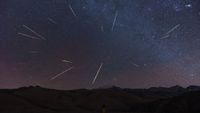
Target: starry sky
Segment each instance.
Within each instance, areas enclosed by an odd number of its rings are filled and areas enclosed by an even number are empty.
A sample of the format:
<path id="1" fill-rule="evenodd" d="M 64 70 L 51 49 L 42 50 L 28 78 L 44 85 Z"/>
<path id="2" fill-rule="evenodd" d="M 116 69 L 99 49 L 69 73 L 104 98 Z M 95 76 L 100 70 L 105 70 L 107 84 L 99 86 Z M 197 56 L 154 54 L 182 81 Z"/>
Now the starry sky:
<path id="1" fill-rule="evenodd" d="M 146 88 L 156 86 L 163 86 L 167 87 L 175 85 L 180 85 L 185 87 L 189 85 L 200 85 L 200 1 L 198 0 L 0 0 L 0 88 L 13 88 L 32 85 L 39 85 L 44 87 L 60 89 L 92 88 L 101 87 L 107 87 L 112 85 L 129 88 Z"/>

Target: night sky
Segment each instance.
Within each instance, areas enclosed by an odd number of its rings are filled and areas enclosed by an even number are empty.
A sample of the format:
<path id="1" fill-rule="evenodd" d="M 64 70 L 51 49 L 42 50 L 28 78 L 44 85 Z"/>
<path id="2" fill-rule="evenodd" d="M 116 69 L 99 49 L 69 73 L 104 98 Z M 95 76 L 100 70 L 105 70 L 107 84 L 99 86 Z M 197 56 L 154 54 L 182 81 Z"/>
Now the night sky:
<path id="1" fill-rule="evenodd" d="M 32 85 L 39 85 L 44 87 L 60 89 L 89 88 L 115 86 L 131 88 L 146 88 L 156 86 L 167 86 L 180 85 L 185 87 L 189 85 L 200 85 L 200 0 L 0 0 L 0 88 L 13 88 Z"/>

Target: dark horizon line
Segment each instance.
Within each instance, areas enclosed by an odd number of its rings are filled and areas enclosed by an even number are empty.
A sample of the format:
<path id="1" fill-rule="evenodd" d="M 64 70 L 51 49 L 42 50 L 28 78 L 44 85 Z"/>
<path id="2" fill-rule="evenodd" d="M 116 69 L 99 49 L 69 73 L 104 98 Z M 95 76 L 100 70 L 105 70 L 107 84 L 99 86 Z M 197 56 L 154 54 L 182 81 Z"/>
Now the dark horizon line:
<path id="1" fill-rule="evenodd" d="M 59 90 L 64 91 L 79 90 L 88 90 L 103 89 L 109 89 L 114 88 L 118 89 L 116 88 L 123 89 L 132 89 L 130 90 L 139 89 L 146 89 L 146 90 L 154 88 L 169 88 L 178 87 L 186 89 L 190 87 L 200 87 L 200 85 L 189 85 L 184 87 L 184 86 L 179 85 L 167 86 L 168 87 L 162 86 L 155 86 L 147 88 L 130 88 L 122 87 L 114 85 L 112 85 L 108 87 L 101 87 L 87 88 L 81 88 L 67 89 L 59 89 L 47 87 L 38 85 L 31 85 L 27 86 L 23 86 L 14 88 L 0 88 L 0 90 L 14 90 L 24 88 L 38 88 L 36 87 L 46 89 Z"/>

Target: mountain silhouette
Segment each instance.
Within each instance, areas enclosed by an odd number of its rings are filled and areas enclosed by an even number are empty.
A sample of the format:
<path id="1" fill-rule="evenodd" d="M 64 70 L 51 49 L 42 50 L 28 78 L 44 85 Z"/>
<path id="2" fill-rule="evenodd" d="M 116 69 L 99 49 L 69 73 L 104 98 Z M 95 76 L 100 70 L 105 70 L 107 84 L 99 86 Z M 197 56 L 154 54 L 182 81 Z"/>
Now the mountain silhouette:
<path id="1" fill-rule="evenodd" d="M 79 112 L 77 113 L 86 112 L 92 112 L 94 113 L 101 112 L 102 105 L 105 105 L 108 112 L 140 112 L 171 113 L 180 113 L 187 112 L 187 113 L 200 111 L 199 107 L 200 103 L 200 86 L 191 86 L 184 88 L 177 86 L 167 88 L 163 87 L 155 87 L 147 89 L 132 89 L 122 88 L 114 86 L 109 88 L 86 89 L 68 90 L 57 90 L 53 89 L 43 88 L 39 86 L 31 86 L 29 87 L 24 87 L 16 89 L 4 89 L 0 90 L 0 112 L 3 113 L 64 113 L 72 113 Z"/>

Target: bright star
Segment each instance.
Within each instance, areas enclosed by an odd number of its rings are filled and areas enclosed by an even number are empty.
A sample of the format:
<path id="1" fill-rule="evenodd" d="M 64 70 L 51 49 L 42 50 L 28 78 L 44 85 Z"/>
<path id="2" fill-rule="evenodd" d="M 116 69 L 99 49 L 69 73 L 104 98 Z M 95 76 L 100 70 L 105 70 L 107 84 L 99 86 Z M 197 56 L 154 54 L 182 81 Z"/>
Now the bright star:
<path id="1" fill-rule="evenodd" d="M 190 4 L 186 4 L 185 7 L 188 8 L 192 8 L 192 5 Z"/>

